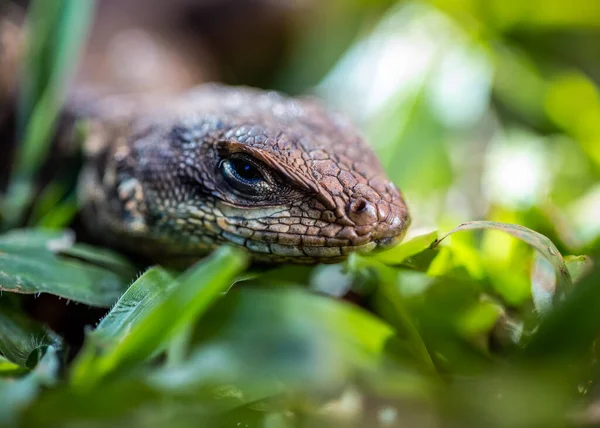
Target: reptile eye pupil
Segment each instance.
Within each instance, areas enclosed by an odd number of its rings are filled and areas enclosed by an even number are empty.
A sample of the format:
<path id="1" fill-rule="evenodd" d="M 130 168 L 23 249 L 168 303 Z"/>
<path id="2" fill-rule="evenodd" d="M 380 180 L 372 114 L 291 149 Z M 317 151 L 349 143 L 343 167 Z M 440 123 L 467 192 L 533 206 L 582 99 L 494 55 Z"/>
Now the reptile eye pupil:
<path id="1" fill-rule="evenodd" d="M 255 181 L 260 180 L 262 176 L 259 170 L 253 165 L 246 161 L 242 160 L 232 160 L 231 163 L 234 170 L 238 176 L 245 180 L 251 181 Z"/>
<path id="2" fill-rule="evenodd" d="M 219 167 L 223 176 L 232 189 L 245 195 L 255 195 L 265 190 L 264 189 L 265 178 L 262 168 L 254 162 L 244 157 L 232 157 L 224 159 L 220 162 Z"/>

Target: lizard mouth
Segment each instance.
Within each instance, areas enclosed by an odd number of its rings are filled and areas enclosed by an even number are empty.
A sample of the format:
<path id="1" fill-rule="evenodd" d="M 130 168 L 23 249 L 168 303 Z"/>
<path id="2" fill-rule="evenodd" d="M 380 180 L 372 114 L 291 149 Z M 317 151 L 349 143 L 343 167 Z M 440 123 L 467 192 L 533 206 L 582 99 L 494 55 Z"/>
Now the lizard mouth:
<path id="1" fill-rule="evenodd" d="M 298 233 L 291 234 L 289 228 L 284 228 L 287 232 L 278 233 L 266 231 L 249 233 L 243 238 L 240 234 L 246 228 L 241 228 L 237 225 L 233 225 L 231 220 L 216 220 L 222 231 L 220 235 L 232 244 L 242 246 L 251 251 L 255 260 L 273 261 L 274 257 L 282 261 L 297 263 L 335 263 L 343 260 L 351 253 L 365 253 L 387 249 L 397 244 L 403 239 L 406 229 L 410 222 L 408 215 L 398 218 L 390 218 L 391 223 L 379 224 L 372 225 L 372 229 L 358 237 L 353 230 L 353 239 L 330 238 L 322 235 L 313 235 Z M 246 220 L 243 224 L 250 226 Z M 346 230 L 351 229 L 346 226 Z"/>
<path id="2" fill-rule="evenodd" d="M 380 239 L 375 241 L 376 245 L 376 250 L 385 250 L 393 247 L 399 244 L 403 239 L 405 235 L 405 232 L 401 233 L 401 234 L 394 237 L 389 237 Z"/>
<path id="3" fill-rule="evenodd" d="M 364 253 L 386 249 L 399 243 L 403 238 L 410 223 L 410 217 L 405 205 L 397 201 L 374 203 L 369 206 L 369 202 L 360 200 L 350 206 L 355 218 L 340 215 L 337 219 L 334 215 L 322 220 L 311 219 L 304 216 L 302 211 L 295 212 L 292 208 L 250 208 L 233 207 L 228 204 L 217 204 L 221 215 L 215 219 L 214 230 L 220 230 L 220 238 L 248 249 L 256 260 L 271 261 L 275 258 L 292 263 L 332 263 L 341 261 L 351 253 Z"/>

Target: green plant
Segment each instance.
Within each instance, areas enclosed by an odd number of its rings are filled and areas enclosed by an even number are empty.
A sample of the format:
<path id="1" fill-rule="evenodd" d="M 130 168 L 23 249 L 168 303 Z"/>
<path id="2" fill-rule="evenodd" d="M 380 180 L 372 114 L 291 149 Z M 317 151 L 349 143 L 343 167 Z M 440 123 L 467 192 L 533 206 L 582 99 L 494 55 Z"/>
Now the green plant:
<path id="1" fill-rule="evenodd" d="M 12 185 L 2 201 L 3 232 L 0 246 L 0 426 L 263 426 L 427 426 L 561 427 L 595 422 L 587 407 L 597 399 L 597 340 L 600 324 L 600 268 L 587 256 L 562 256 L 560 252 L 598 254 L 598 237 L 584 211 L 594 194 L 599 172 L 594 120 L 584 123 L 561 106 L 577 94 L 596 116 L 597 85 L 563 61 L 542 70 L 517 29 L 527 17 L 520 2 L 490 2 L 487 9 L 474 2 L 433 2 L 369 8 L 368 2 L 332 2 L 330 12 L 355 19 L 351 28 L 363 26 L 364 35 L 327 75 L 323 76 L 350 41 L 342 24 L 306 28 L 292 63 L 297 65 L 279 80 L 289 91 L 324 78 L 316 89 L 333 103 L 344 95 L 360 100 L 362 120 L 391 175 L 408 196 L 417 223 L 437 223 L 450 230 L 461 216 L 487 219 L 463 224 L 440 237 L 438 231 L 415 231 L 400 246 L 374 255 L 352 255 L 344 264 L 310 267 L 284 266 L 262 272 L 249 266 L 245 252 L 225 247 L 181 273 L 154 265 L 136 278 L 140 267 L 113 251 L 77 242 L 66 228 L 77 206 L 62 183 L 53 183 L 36 199 L 32 191 L 33 177 L 44 160 L 63 99 L 64 87 L 91 13 L 91 1 L 33 1 L 31 32 L 21 110 L 21 144 Z M 428 63 L 379 98 L 357 97 L 366 78 L 360 72 L 361 60 L 377 58 L 377 49 L 389 42 L 431 48 Z M 108 309 L 98 325 L 88 326 L 81 349 L 69 349 L 71 343 L 28 314 L 25 295 L 53 295 L 75 303 Z M 511 196 L 509 186 L 494 194 L 494 172 L 505 156 L 514 159 L 533 146 L 527 157 L 541 156 L 548 197 L 539 199 L 540 189 Z M 469 82 L 475 104 L 459 104 L 473 115 L 451 116 L 435 110 L 458 101 L 443 90 L 444 72 L 457 56 L 474 70 Z M 548 7 L 542 17 L 530 17 L 532 27 L 582 25 L 598 24 L 597 16 Z M 310 55 L 323 28 L 333 33 L 321 63 Z M 446 35 L 435 43 L 423 43 L 422 25 Z M 24 209 L 32 203 L 35 218 L 46 219 L 22 229 Z M 377 16 L 377 25 L 358 19 L 364 11 Z M 471 186 L 488 179 L 489 195 Z M 297 64 L 315 61 L 304 74 Z M 580 114 L 586 109 L 572 102 Z"/>

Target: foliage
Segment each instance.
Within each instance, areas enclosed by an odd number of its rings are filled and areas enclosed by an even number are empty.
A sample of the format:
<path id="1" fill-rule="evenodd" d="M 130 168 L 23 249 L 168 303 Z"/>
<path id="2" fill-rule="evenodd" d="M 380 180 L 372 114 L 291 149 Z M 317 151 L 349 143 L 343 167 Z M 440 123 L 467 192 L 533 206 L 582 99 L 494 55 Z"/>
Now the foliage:
<path id="1" fill-rule="evenodd" d="M 89 2 L 37 0 L 30 15 L 46 17 L 32 26 L 22 111 L 21 153 L 12 186 L 2 205 L 3 233 L 0 247 L 0 426 L 244 426 L 248 427 L 331 426 L 425 426 L 562 427 L 597 423 L 593 409 L 598 399 L 596 342 L 600 325 L 600 209 L 599 100 L 597 79 L 600 66 L 588 43 L 562 45 L 557 39 L 594 41 L 600 19 L 594 0 L 577 0 L 566 6 L 559 2 L 454 0 L 406 3 L 354 1 L 328 1 L 319 19 L 306 24 L 276 85 L 292 93 L 312 87 L 332 104 L 337 104 L 363 126 L 393 180 L 408 198 L 415 225 L 401 245 L 377 254 L 354 254 L 342 264 L 311 267 L 286 266 L 265 271 L 250 267 L 243 251 L 224 247 L 182 273 L 155 265 L 136 278 L 139 266 L 110 250 L 77 243 L 67 229 L 76 207 L 60 183 L 50 184 L 35 202 L 31 215 L 49 228 L 14 229 L 31 194 L 30 179 L 43 162 L 62 99 L 63 88 L 91 11 Z M 81 349 L 70 349 L 67 340 L 33 317 L 22 294 L 52 295 L 86 305 L 110 308 L 98 325 L 88 327 Z"/>

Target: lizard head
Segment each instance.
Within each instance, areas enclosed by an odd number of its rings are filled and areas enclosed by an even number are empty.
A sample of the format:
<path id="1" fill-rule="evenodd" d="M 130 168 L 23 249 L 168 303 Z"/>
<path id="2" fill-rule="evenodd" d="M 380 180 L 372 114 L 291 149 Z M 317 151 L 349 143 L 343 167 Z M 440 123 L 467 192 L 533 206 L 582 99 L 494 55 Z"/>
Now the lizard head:
<path id="1" fill-rule="evenodd" d="M 118 177 L 112 180 L 115 212 L 107 216 L 120 230 L 121 242 L 126 241 L 123 235 L 156 241 L 147 243 L 167 253 L 202 254 L 225 242 L 248 248 L 258 261 L 325 262 L 339 261 L 353 251 L 363 252 L 391 245 L 402 238 L 410 222 L 408 210 L 400 192 L 387 178 L 377 158 L 356 129 L 345 118 L 329 112 L 314 100 L 299 100 L 256 90 L 204 85 L 170 106 L 168 120 L 145 119 L 131 128 L 130 137 L 108 155 L 114 162 L 112 175 Z"/>

